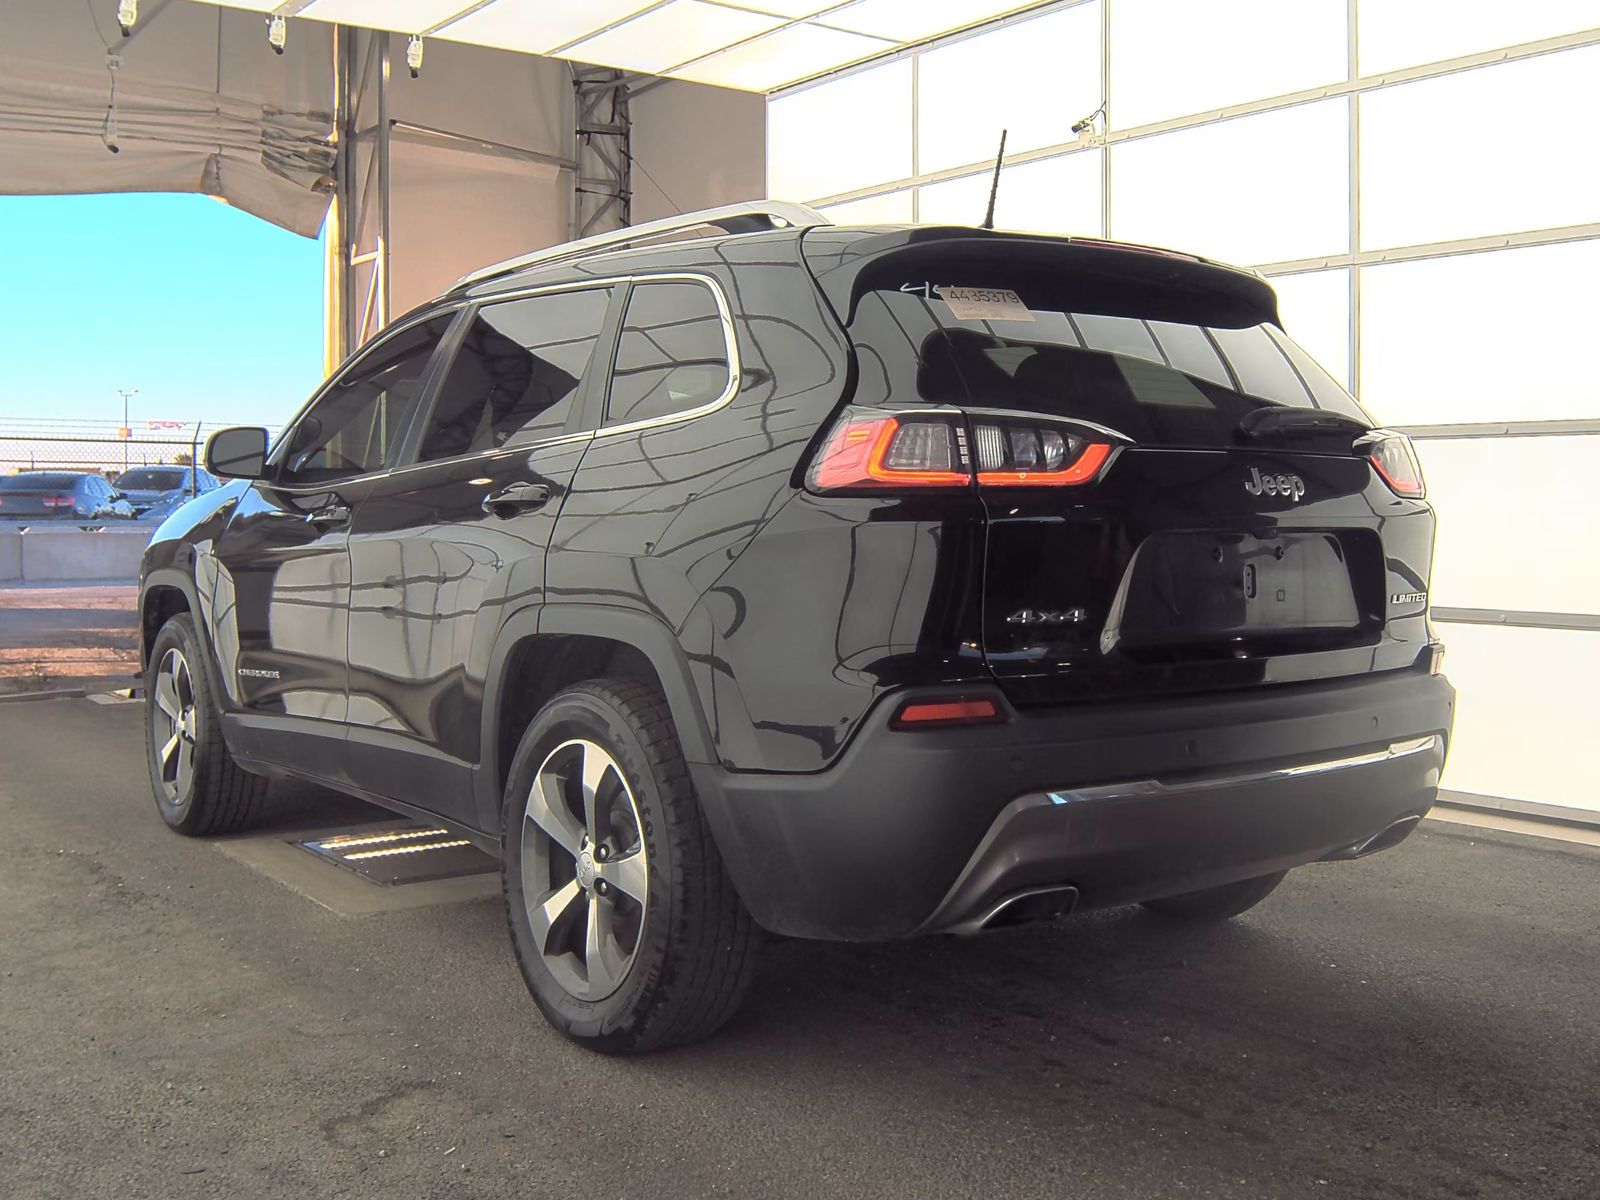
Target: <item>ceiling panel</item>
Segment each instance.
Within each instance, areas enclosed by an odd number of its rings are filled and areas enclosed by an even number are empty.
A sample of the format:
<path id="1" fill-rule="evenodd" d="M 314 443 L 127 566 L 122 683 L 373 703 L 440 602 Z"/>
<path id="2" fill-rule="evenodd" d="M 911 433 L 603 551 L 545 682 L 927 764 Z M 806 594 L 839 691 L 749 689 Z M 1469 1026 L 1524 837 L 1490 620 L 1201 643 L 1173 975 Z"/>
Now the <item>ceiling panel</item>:
<path id="1" fill-rule="evenodd" d="M 1041 5 L 1010 0 L 487 0 L 222 0 L 203 0 L 224 7 L 292 13 L 292 18 L 435 36 L 452 41 L 541 55 L 765 93 L 931 38 Z"/>
<path id="2" fill-rule="evenodd" d="M 459 14 L 471 6 L 472 0 L 315 0 L 297 14 L 302 17 L 356 26 L 410 33 L 422 32 Z"/>
<path id="3" fill-rule="evenodd" d="M 820 21 L 830 26 L 902 42 L 918 41 L 958 30 L 1027 6 L 1014 0 L 1009 3 L 998 3 L 994 0 L 860 0 L 854 3 L 827 13 Z"/>
<path id="4" fill-rule="evenodd" d="M 666 6 L 647 12 L 599 35 L 568 47 L 563 54 L 582 61 L 657 74 L 747 38 L 769 31 L 783 24 L 783 18 L 738 10 L 698 0 L 674 0 Z"/>
<path id="5" fill-rule="evenodd" d="M 590 36 L 596 32 L 652 6 L 655 0 L 543 0 L 535 6 L 520 0 L 498 0 L 439 29 L 436 34 L 443 38 L 516 51 L 543 54 Z"/>
<path id="6" fill-rule="evenodd" d="M 736 89 L 764 92 L 855 61 L 899 48 L 899 43 L 809 24 L 796 24 L 684 66 L 672 73 L 674 77 Z"/>

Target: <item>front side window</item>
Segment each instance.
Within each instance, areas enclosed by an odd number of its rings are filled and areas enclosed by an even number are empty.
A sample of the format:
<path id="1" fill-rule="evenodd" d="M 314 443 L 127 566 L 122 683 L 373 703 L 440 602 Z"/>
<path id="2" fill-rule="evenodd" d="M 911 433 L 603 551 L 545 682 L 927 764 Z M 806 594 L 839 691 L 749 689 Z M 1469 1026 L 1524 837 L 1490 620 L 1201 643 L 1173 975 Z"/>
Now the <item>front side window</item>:
<path id="1" fill-rule="evenodd" d="M 635 422 L 686 411 L 717 400 L 727 391 L 730 375 L 727 341 L 718 303 L 707 285 L 683 280 L 638 283 L 629 295 L 612 376 L 606 423 L 612 425 Z"/>
<path id="2" fill-rule="evenodd" d="M 428 319 L 382 340 L 339 377 L 295 426 L 279 478 L 285 484 L 323 484 L 380 470 L 389 462 L 418 394 L 426 368 L 452 317 L 448 314 Z"/>
<path id="3" fill-rule="evenodd" d="M 561 433 L 577 397 L 607 313 L 611 290 L 601 288 L 533 296 L 486 305 L 477 313 L 444 380 L 423 437 L 418 459 L 430 461 L 526 444 Z"/>

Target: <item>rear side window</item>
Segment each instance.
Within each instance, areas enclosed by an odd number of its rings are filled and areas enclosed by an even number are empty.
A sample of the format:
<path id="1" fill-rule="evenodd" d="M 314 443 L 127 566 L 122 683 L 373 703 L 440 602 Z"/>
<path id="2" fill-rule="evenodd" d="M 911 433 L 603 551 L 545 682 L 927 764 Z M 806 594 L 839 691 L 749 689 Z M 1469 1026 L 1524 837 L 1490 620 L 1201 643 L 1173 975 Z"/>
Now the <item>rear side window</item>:
<path id="1" fill-rule="evenodd" d="M 999 319 L 961 319 L 933 286 L 869 292 L 862 297 L 851 330 L 862 369 L 862 397 L 880 403 L 934 403 L 1030 412 L 1097 423 L 1148 446 L 1231 445 L 1243 416 L 1260 407 L 1321 408 L 1372 424 L 1357 402 L 1275 325 L 1236 327 L 1145 318 L 1129 313 L 1127 295 L 1121 296 L 1117 315 L 1082 311 L 1082 288 L 1075 303 L 1054 305 L 1049 287 L 1034 279 L 1013 289 L 1021 302 Z M 983 286 L 1006 288 L 1003 277 Z"/>
<path id="2" fill-rule="evenodd" d="M 612 293 L 607 288 L 538 295 L 486 305 L 476 315 L 442 385 L 423 438 L 419 458 L 428 461 L 522 445 L 562 433 L 596 347 Z"/>
<path id="3" fill-rule="evenodd" d="M 719 400 L 727 392 L 730 376 L 727 337 L 716 298 L 706 285 L 685 280 L 638 283 L 630 292 L 611 380 L 606 425 L 636 422 L 687 411 Z"/>

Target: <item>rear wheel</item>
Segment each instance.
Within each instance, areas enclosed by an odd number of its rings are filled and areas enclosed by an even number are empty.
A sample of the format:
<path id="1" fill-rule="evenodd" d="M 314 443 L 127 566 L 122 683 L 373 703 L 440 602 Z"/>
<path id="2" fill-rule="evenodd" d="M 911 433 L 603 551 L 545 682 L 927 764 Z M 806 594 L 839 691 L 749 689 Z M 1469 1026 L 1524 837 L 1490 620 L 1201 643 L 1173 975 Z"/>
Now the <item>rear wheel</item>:
<path id="1" fill-rule="evenodd" d="M 1143 907 L 1162 916 L 1195 921 L 1220 921 L 1241 914 L 1262 901 L 1281 883 L 1287 872 L 1279 872 L 1217 887 L 1144 902 Z"/>
<path id="2" fill-rule="evenodd" d="M 758 932 L 729 881 L 699 809 L 665 701 L 653 687 L 633 681 L 603 680 L 568 689 L 549 703 L 526 731 L 510 771 L 503 812 L 503 878 L 512 943 L 527 986 L 546 1017 L 564 1035 L 585 1047 L 608 1053 L 636 1053 L 699 1040 L 713 1033 L 737 1011 L 753 972 Z"/>
<path id="3" fill-rule="evenodd" d="M 220 713 L 211 694 L 202 656 L 205 652 L 189 614 L 179 614 L 168 620 L 155 639 L 146 676 L 146 718 L 148 765 L 157 809 L 168 826 L 187 837 L 236 832 L 256 818 L 263 805 L 268 785 L 264 778 L 247 772 L 235 762 L 222 739 Z"/>

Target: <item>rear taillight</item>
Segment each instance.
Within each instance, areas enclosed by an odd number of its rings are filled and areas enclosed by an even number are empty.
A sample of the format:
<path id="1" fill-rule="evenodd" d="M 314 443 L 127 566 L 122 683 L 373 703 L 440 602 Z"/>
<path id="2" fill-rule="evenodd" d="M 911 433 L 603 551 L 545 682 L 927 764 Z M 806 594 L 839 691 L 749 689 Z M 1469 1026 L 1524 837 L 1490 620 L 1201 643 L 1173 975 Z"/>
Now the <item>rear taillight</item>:
<path id="1" fill-rule="evenodd" d="M 1110 458 L 1113 446 L 1062 425 L 1008 416 L 976 415 L 971 418 L 971 444 L 965 413 L 887 415 L 863 410 L 847 410 L 829 435 L 807 475 L 808 487 L 817 492 L 848 490 L 896 490 L 918 488 L 1009 487 L 1072 486 L 1093 482 Z"/>
<path id="2" fill-rule="evenodd" d="M 60 508 L 64 507 L 69 508 L 73 506 L 74 502 L 71 497 L 62 496 L 60 497 L 44 497 L 42 502 L 44 507 L 49 508 Z"/>
<path id="3" fill-rule="evenodd" d="M 1423 499 L 1426 493 L 1421 465 L 1410 439 L 1406 435 L 1386 430 L 1376 430 L 1361 441 L 1360 446 L 1383 481 L 1396 494 L 1406 498 Z"/>

